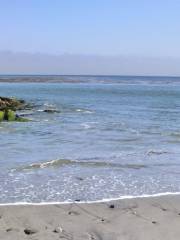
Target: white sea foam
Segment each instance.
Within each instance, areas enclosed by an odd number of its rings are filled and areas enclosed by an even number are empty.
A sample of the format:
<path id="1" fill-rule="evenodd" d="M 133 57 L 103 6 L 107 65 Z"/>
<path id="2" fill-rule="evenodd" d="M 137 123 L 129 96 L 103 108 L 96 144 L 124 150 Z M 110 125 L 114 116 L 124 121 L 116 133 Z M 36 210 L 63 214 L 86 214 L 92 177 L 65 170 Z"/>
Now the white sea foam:
<path id="1" fill-rule="evenodd" d="M 94 112 L 89 110 L 83 109 L 76 109 L 76 112 L 91 113 L 92 113 Z"/>
<path id="2" fill-rule="evenodd" d="M 114 201 L 130 199 L 145 198 L 150 198 L 166 196 L 175 196 L 180 195 L 180 192 L 164 192 L 166 193 L 148 194 L 134 196 L 130 195 L 123 196 L 116 198 L 109 198 L 100 200 L 90 201 L 73 201 L 55 202 L 37 202 L 39 203 L 31 202 L 24 202 L 6 203 L 0 203 L 0 206 L 22 206 L 20 205 L 35 206 L 51 205 L 64 204 L 70 204 L 74 203 L 78 204 L 87 203 L 85 204 L 102 203 Z"/>
<path id="3" fill-rule="evenodd" d="M 89 124 L 85 123 L 81 124 L 81 126 L 85 129 L 90 129 L 91 127 Z"/>
<path id="4" fill-rule="evenodd" d="M 44 103 L 44 106 L 50 107 L 54 107 L 56 105 L 52 104 Z"/>

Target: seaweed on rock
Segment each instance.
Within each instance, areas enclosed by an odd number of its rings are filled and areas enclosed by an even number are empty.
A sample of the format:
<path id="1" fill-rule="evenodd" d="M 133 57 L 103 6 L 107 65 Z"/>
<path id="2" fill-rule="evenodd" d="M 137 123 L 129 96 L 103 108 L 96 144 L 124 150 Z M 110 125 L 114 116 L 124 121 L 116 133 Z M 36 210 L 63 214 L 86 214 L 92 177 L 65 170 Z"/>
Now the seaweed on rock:
<path id="1" fill-rule="evenodd" d="M 24 100 L 19 100 L 15 98 L 0 97 L 0 121 L 14 121 L 25 122 L 29 120 L 24 118 L 23 118 L 19 116 L 14 112 L 18 110 L 22 110 L 24 109 L 28 106 Z"/>

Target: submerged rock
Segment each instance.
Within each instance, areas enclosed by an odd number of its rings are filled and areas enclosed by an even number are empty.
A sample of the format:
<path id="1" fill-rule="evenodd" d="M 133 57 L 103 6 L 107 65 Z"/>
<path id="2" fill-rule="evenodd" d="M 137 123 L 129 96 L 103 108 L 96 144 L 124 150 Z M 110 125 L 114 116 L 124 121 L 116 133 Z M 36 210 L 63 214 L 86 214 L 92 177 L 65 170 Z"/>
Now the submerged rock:
<path id="1" fill-rule="evenodd" d="M 60 111 L 56 109 L 46 109 L 44 110 L 43 111 L 43 112 L 50 113 L 60 113 Z"/>

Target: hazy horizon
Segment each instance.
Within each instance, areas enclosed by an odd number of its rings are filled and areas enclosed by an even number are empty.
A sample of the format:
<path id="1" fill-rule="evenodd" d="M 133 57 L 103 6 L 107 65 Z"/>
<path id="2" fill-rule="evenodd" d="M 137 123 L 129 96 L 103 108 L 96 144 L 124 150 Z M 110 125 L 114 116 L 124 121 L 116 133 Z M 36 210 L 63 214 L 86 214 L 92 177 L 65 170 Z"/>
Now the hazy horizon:
<path id="1" fill-rule="evenodd" d="M 180 17 L 179 12 L 180 6 L 180 2 L 176 1 L 158 1 L 153 0 L 149 2 L 141 0 L 133 1 L 132 0 L 124 1 L 115 0 L 111 1 L 106 0 L 100 1 L 93 0 L 84 2 L 83 0 L 71 1 L 60 1 L 56 0 L 52 2 L 39 0 L 26 1 L 16 0 L 12 2 L 8 1 L 1 1 L 0 18 L 0 27 L 1 31 L 0 46 L 0 74 L 38 74 L 83 75 L 153 75 L 180 76 L 180 50 L 179 46 L 180 36 L 179 25 Z"/>
<path id="2" fill-rule="evenodd" d="M 105 56 L 99 55 L 65 54 L 57 55 L 41 53 L 16 52 L 8 51 L 0 51 L 0 74 L 3 75 L 71 75 L 122 75 L 129 76 L 127 75 L 146 76 L 180 76 L 180 58 L 150 57 L 122 56 L 118 55 L 114 56 L 113 55 Z"/>

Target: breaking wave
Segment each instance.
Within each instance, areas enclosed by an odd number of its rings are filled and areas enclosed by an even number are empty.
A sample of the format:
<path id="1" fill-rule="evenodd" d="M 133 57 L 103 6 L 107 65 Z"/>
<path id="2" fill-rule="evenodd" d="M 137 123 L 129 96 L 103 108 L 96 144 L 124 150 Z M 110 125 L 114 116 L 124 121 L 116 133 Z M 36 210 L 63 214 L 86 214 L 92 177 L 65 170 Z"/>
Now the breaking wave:
<path id="1" fill-rule="evenodd" d="M 103 161 L 99 162 L 95 161 L 81 161 L 66 159 L 56 159 L 58 160 L 53 160 L 39 163 L 35 163 L 25 166 L 19 167 L 21 168 L 16 168 L 16 170 L 26 170 L 41 169 L 51 167 L 62 167 L 68 165 L 82 166 L 87 167 L 105 167 L 120 168 L 124 168 L 139 169 L 147 167 L 146 165 L 142 164 L 124 164 L 108 162 Z"/>

